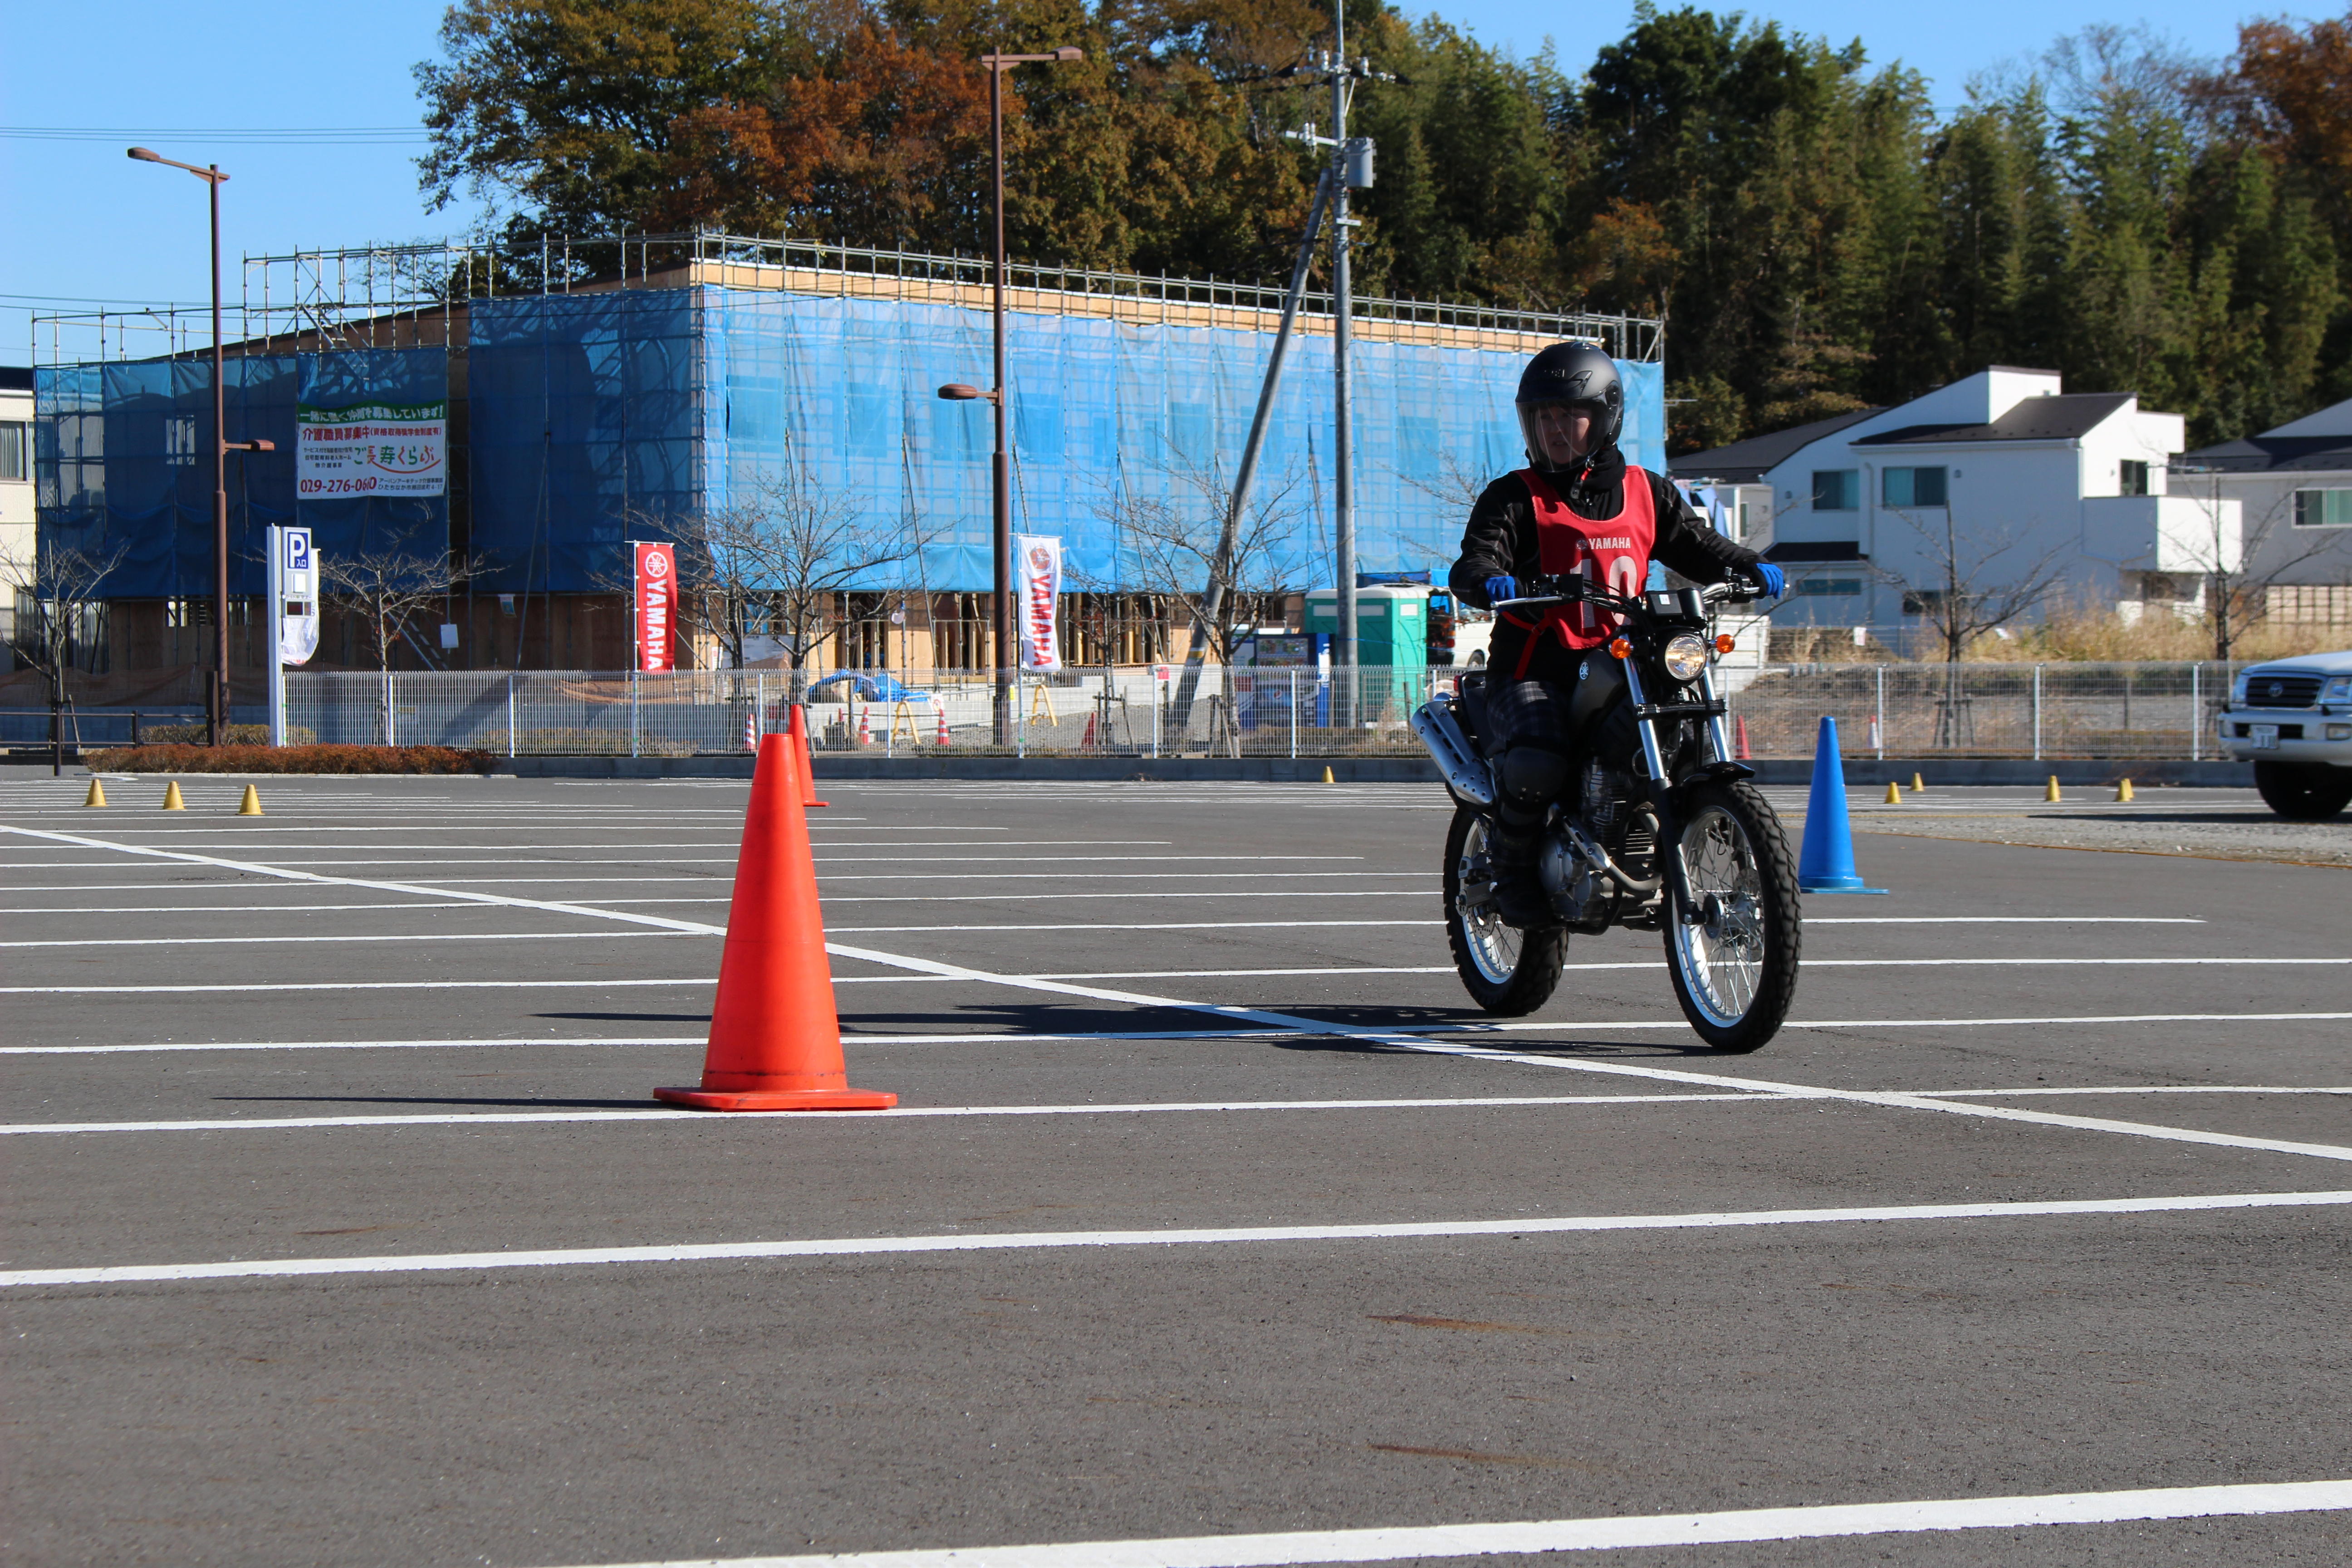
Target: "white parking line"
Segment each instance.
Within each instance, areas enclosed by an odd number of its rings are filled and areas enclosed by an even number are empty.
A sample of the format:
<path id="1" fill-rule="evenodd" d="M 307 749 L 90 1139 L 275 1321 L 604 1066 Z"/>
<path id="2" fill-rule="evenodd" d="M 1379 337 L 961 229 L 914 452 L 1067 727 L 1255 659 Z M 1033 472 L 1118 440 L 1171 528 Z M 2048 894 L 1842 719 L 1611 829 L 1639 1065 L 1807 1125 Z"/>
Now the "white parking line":
<path id="1" fill-rule="evenodd" d="M 2314 1191 L 2009 1203 L 1986 1203 L 1451 1221 L 912 1236 L 332 1258 L 0 1270 L 0 1288 L 479 1270 L 510 1268 L 1101 1247 L 1178 1247 L 1296 1242 L 1516 1237 L 1614 1232 L 2133 1215 L 2352 1205 L 2352 1191 Z M 827 1126 L 855 1122 L 851 1116 L 827 1119 Z"/>
<path id="2" fill-rule="evenodd" d="M 1495 1059 L 1575 1070 L 1653 1073 L 1694 1081 L 1729 1083 L 1814 1098 L 1870 1099 L 1864 1092 L 1715 1078 L 1559 1057 L 1532 1057 L 1503 1050 L 1435 1044 L 1437 1037 L 1498 1033 L 1534 1026 L 1568 1035 L 1686 1030 L 1681 1016 L 1522 1025 L 1482 1022 L 1370 1028 L 1306 1020 L 1281 1022 L 1283 1016 L 1234 1005 L 1171 1002 L 1137 1005 L 1209 1014 L 1274 1026 L 1197 1030 L 1035 1032 L 1013 1030 L 943 1034 L 845 1034 L 845 1042 L 856 1046 L 1058 1043 L 1160 1040 L 1247 1040 L 1295 1035 L 1356 1039 L 1370 1044 L 1487 1056 Z M 0 1056 L 125 1054 L 155 1051 L 310 1050 L 447 1047 L 470 1048 L 506 1046 L 662 1046 L 703 1044 L 704 1037 L 628 1036 L 614 1037 L 461 1037 L 436 1039 L 184 1042 L 86 1045 L 0 1046 Z M 1911 1026 L 1916 1020 L 1790 1020 L 1786 1028 L 1873 1028 Z M 2352 1018 L 2351 1013 L 2180 1016 L 2204 1019 L 2327 1020 Z M 2003 1021 L 2032 1025 L 2160 1021 L 2168 1015 L 2117 1018 L 2056 1017 Z M 992 982 L 1008 985 L 1051 982 L 1054 977 L 1003 975 Z M 969 975 L 950 973 L 919 977 L 935 982 L 969 982 Z M 1029 988 L 1087 994 L 1077 988 L 1041 983 Z M 2315 1146 L 2262 1145 L 2305 1152 Z M 623 982 L 582 983 L 580 988 L 633 983 Z"/>
<path id="3" fill-rule="evenodd" d="M 252 935 L 194 937 L 130 937 L 111 939 L 45 939 L 24 941 L 0 941 L 0 949 L 47 949 L 110 946 L 151 947 L 193 945 L 251 945 L 265 940 L 270 947 L 289 943 L 361 943 L 573 940 L 659 940 L 685 936 L 724 935 L 723 931 L 593 931 L 563 932 L 441 932 L 367 934 L 273 934 L 264 939 Z"/>
<path id="4" fill-rule="evenodd" d="M 99 849 L 299 881 L 400 893 L 450 897 L 476 903 L 574 914 L 693 934 L 724 934 L 723 928 L 656 915 L 595 909 L 506 895 L 329 876 L 277 866 L 234 860 L 194 853 L 119 844 L 90 837 L 0 825 L 0 832 Z"/>
<path id="5" fill-rule="evenodd" d="M 0 994 L 117 994 L 465 988 L 477 989 L 569 989 L 589 991 L 615 987 L 704 985 L 715 983 L 714 974 L 667 978 L 528 980 L 457 980 L 165 984 L 110 984 L 0 986 Z M 1453 974 L 1453 965 L 1346 966 L 1013 973 L 1003 978 L 1072 981 L 1138 979 L 1293 977 Z M 2029 958 L 1990 960 L 1898 959 L 1807 960 L 1806 967 L 1930 967 L 1960 964 L 2038 965 L 2346 965 L 2346 958 Z M 877 984 L 939 984 L 960 980 L 961 976 L 918 973 L 834 975 L 835 985 Z M 1664 969 L 1663 960 L 1566 964 L 1565 972 L 1655 971 Z M 1893 1026 L 1900 1020 L 1824 1021 L 1791 1026 Z M 1508 1026 L 1528 1028 L 1612 1026 L 1545 1021 Z M 436 907 L 424 905 L 388 905 L 390 909 Z"/>
<path id="6" fill-rule="evenodd" d="M 1639 1105 L 1699 1102 L 1789 1103 L 1787 1097 L 1746 1093 L 1691 1093 L 1687 1094 L 1448 1098 L 1267 1101 L 1222 1101 L 902 1107 L 860 1114 L 856 1121 L 901 1119 L 1277 1111 L 1374 1110 L 1463 1108 Z M 715 1127 L 741 1124 L 740 1121 L 699 1110 L 646 1108 L 546 1111 L 472 1112 L 289 1118 L 236 1118 L 120 1122 L 0 1124 L 0 1136 L 30 1134 L 260 1131 L 440 1125 L 691 1121 Z M 765 1112 L 771 1121 L 794 1113 Z"/>
<path id="7" fill-rule="evenodd" d="M 2352 1480 L 2323 1480 L 1732 1510 L 1720 1512 L 1339 1530 L 1180 1538 L 644 1563 L 614 1568 L 1273 1568 L 1276 1565 L 1372 1563 L 1721 1543 L 1753 1542 L 2151 1521 L 2278 1515 L 2352 1509 Z"/>

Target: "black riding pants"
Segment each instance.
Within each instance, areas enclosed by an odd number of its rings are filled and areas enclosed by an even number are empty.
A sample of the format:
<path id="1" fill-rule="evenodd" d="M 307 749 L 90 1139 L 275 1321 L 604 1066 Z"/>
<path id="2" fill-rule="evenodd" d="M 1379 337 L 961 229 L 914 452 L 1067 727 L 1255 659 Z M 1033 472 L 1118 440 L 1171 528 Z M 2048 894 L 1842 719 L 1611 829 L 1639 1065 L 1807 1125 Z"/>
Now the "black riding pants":
<path id="1" fill-rule="evenodd" d="M 1497 813 L 1507 832 L 1517 837 L 1531 835 L 1541 826 L 1548 807 L 1567 790 L 1574 751 L 1626 689 L 1621 664 L 1605 652 L 1594 651 L 1568 667 L 1573 678 L 1490 684 L 1484 706 L 1487 754 L 1495 760 L 1498 790 Z"/>

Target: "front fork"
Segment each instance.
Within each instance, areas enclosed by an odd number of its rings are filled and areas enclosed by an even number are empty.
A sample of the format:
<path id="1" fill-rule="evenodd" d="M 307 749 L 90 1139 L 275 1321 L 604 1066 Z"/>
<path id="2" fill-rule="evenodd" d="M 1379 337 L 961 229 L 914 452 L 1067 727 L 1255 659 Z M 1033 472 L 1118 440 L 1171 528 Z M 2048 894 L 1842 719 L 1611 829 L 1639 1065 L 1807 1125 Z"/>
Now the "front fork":
<path id="1" fill-rule="evenodd" d="M 1659 823 L 1659 856 L 1674 917 L 1687 924 L 1703 924 L 1706 916 L 1692 896 L 1682 850 L 1682 825 L 1670 799 L 1671 782 L 1657 732 L 1658 719 L 1643 717 L 1636 725 L 1648 785 L 1649 798 Z M 1621 661 L 1630 700 L 1638 710 L 1649 705 L 1636 661 L 1629 657 Z M 1728 761 L 1730 749 L 1724 735 L 1721 716 L 1709 719 L 1709 741 L 1718 761 Z M 1713 700 L 1711 671 L 1702 671 L 1698 689 L 1708 702 Z"/>

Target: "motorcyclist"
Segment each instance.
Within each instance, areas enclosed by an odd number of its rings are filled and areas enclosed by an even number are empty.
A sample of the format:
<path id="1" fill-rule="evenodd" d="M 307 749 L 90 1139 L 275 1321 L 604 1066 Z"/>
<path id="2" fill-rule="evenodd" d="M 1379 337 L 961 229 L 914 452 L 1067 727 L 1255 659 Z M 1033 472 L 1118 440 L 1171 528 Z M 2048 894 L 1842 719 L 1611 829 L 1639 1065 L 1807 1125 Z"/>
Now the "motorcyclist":
<path id="1" fill-rule="evenodd" d="M 1449 584 L 1461 599 L 1484 609 L 1521 595 L 1528 578 L 1580 574 L 1622 595 L 1642 590 L 1654 558 L 1696 583 L 1720 584 L 1736 572 L 1775 597 L 1786 587 L 1780 570 L 1712 530 L 1665 477 L 1628 466 L 1617 447 L 1623 418 L 1623 386 L 1612 359 L 1594 344 L 1561 342 L 1537 353 L 1523 373 L 1515 401 L 1530 467 L 1492 481 L 1473 507 Z M 1496 831 L 1488 848 L 1502 919 L 1523 929 L 1557 923 L 1534 871 L 1547 809 L 1570 783 L 1570 758 L 1585 728 L 1609 711 L 1624 683 L 1619 662 L 1601 650 L 1617 629 L 1612 617 L 1581 603 L 1533 611 L 1500 611 L 1490 647 L 1482 728 L 1483 747 L 1496 764 Z"/>

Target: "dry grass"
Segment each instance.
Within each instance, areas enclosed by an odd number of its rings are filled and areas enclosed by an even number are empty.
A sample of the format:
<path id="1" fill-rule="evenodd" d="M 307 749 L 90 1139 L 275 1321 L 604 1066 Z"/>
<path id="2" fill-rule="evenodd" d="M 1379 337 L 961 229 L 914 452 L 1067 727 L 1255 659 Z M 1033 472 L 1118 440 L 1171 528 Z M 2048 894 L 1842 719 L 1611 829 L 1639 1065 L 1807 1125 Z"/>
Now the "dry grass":
<path id="1" fill-rule="evenodd" d="M 2070 607 L 2053 611 L 2041 624 L 2011 629 L 2007 638 L 1990 632 L 1969 639 L 1964 657 L 1969 663 L 2098 663 L 2185 662 L 2215 658 L 2213 629 L 2202 616 L 2186 619 L 2156 609 L 2129 624 L 2115 612 Z M 1921 657 L 1914 662 L 1875 638 L 1860 647 L 1853 644 L 1850 627 L 1790 627 L 1771 631 L 1770 659 L 1776 663 L 1862 664 L 1940 662 L 1938 645 L 1929 638 L 1909 639 Z M 2352 647 L 2352 627 L 2264 619 L 2244 626 L 2233 636 L 2231 658 L 2236 662 L 2257 662 Z"/>

